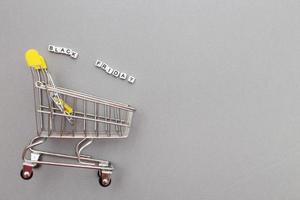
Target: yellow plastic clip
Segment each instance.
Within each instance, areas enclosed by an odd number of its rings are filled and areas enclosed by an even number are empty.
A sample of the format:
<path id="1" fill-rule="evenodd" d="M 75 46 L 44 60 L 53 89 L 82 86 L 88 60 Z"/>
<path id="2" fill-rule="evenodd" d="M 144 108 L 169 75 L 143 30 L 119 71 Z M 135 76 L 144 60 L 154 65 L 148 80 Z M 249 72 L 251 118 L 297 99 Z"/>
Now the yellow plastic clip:
<path id="1" fill-rule="evenodd" d="M 73 108 L 62 100 L 64 109 L 65 112 L 71 115 L 72 113 L 73 115 Z"/>
<path id="2" fill-rule="evenodd" d="M 37 70 L 40 69 L 41 64 L 42 65 L 40 56 L 37 50 L 33 49 L 30 49 L 26 51 L 25 55 L 25 59 L 28 67 L 32 67 Z"/>
<path id="3" fill-rule="evenodd" d="M 40 64 L 41 69 L 47 69 L 47 65 L 44 58 L 42 58 L 44 57 L 40 55 L 41 65 Z"/>
<path id="4" fill-rule="evenodd" d="M 63 106 L 65 112 L 71 115 L 73 112 L 73 108 L 69 105 L 63 100 L 60 98 L 55 97 L 54 100 L 56 103 L 62 106 Z"/>

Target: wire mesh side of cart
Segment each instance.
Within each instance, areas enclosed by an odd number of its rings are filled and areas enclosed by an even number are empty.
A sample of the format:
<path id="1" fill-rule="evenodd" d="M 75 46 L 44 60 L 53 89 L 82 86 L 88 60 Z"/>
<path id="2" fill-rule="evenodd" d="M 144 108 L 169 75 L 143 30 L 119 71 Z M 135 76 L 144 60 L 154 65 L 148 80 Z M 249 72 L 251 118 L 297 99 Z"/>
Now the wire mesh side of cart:
<path id="1" fill-rule="evenodd" d="M 100 99 L 94 96 L 55 86 L 48 71 L 43 69 L 37 70 L 31 69 L 33 80 L 34 97 L 37 135 L 42 137 L 63 138 L 126 138 L 129 133 L 134 110 L 134 108 L 128 105 L 107 100 Z M 50 96 L 54 94 L 58 95 L 60 99 L 72 108 L 72 113 L 66 113 L 59 109 Z"/>

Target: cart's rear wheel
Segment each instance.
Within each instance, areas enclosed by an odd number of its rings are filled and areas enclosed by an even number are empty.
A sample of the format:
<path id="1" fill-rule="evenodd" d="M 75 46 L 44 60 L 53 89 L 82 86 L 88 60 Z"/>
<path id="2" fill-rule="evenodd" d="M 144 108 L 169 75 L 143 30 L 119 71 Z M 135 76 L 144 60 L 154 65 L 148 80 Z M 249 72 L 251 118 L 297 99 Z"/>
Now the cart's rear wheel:
<path id="1" fill-rule="evenodd" d="M 100 176 L 99 181 L 100 185 L 103 187 L 108 187 L 111 183 L 111 179 L 104 179 L 101 177 Z"/>
<path id="2" fill-rule="evenodd" d="M 33 171 L 29 172 L 31 171 L 24 171 L 23 168 L 20 172 L 20 176 L 25 180 L 27 180 L 31 179 L 33 175 Z"/>
<path id="3" fill-rule="evenodd" d="M 111 183 L 111 174 L 109 173 L 104 173 L 100 171 L 102 170 L 98 170 L 98 174 L 97 172 L 99 179 L 99 184 L 103 187 L 108 187 Z"/>

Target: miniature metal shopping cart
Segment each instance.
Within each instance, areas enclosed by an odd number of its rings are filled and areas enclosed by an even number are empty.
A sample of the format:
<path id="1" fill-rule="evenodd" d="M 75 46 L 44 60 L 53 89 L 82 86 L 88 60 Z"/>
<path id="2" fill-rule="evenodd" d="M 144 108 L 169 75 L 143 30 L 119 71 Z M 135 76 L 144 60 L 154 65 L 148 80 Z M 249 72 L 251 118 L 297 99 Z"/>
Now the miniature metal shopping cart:
<path id="1" fill-rule="evenodd" d="M 83 168 L 94 169 L 98 171 L 99 183 L 105 187 L 111 184 L 111 176 L 113 169 L 111 162 L 104 160 L 95 159 L 90 156 L 81 154 L 82 150 L 92 143 L 93 139 L 108 138 L 125 138 L 128 136 L 134 111 L 135 109 L 128 105 L 101 99 L 94 96 L 55 86 L 44 59 L 35 49 L 29 49 L 25 55 L 26 61 L 32 72 L 36 122 L 37 136 L 33 139 L 29 145 L 25 147 L 22 157 L 24 161 L 20 176 L 24 179 L 30 179 L 33 174 L 33 168 L 43 164 L 48 165 Z M 70 155 L 33 149 L 37 146 L 45 142 L 48 138 L 67 139 L 81 139 L 75 147 L 75 155 Z M 46 157 L 52 158 L 47 161 Z"/>

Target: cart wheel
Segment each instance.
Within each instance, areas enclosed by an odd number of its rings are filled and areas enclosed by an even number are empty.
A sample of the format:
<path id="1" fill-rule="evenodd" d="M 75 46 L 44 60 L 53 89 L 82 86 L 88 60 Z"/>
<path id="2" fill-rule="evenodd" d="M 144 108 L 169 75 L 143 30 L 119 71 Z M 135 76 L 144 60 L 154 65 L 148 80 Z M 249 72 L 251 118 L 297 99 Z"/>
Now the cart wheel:
<path id="1" fill-rule="evenodd" d="M 111 183 L 111 179 L 102 179 L 102 177 L 100 177 L 99 180 L 100 185 L 103 187 L 108 187 Z"/>
<path id="2" fill-rule="evenodd" d="M 32 178 L 33 174 L 33 171 L 29 172 L 31 171 L 25 171 L 22 169 L 20 173 L 20 175 L 24 180 L 28 180 Z"/>
<path id="3" fill-rule="evenodd" d="M 111 175 L 106 173 L 101 173 L 100 169 L 99 171 L 98 169 L 99 183 L 102 187 L 108 187 L 111 183 Z"/>

